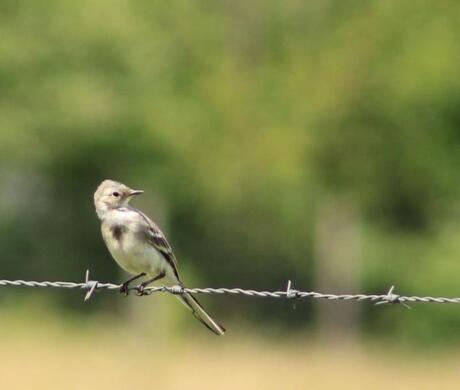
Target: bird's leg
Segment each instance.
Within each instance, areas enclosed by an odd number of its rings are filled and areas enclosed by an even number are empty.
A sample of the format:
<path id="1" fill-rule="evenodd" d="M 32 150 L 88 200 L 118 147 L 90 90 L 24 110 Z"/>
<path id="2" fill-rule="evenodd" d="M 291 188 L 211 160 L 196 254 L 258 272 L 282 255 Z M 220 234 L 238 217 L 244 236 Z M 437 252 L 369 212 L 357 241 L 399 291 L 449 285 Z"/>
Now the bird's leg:
<path id="1" fill-rule="evenodd" d="M 138 286 L 136 294 L 139 296 L 145 295 L 144 290 L 148 285 L 156 281 L 165 277 L 166 275 L 166 273 L 164 271 L 162 272 L 156 276 L 143 282 Z"/>
<path id="2" fill-rule="evenodd" d="M 141 273 L 129 279 L 123 283 L 120 289 L 120 293 L 122 293 L 126 295 L 124 296 L 128 296 L 129 292 L 128 287 L 129 289 L 129 283 L 141 277 L 146 276 L 146 274 L 145 273 Z"/>

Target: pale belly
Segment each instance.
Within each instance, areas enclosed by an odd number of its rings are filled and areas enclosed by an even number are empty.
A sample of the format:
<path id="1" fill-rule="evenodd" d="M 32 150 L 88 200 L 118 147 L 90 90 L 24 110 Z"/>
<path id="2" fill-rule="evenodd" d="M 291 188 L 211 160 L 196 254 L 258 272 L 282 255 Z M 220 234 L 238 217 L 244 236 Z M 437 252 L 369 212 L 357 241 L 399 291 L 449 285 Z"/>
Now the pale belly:
<path id="1" fill-rule="evenodd" d="M 154 249 L 145 247 L 143 250 L 125 249 L 121 247 L 108 248 L 116 262 L 126 271 L 132 274 L 146 273 L 148 275 L 154 276 L 164 271 L 165 271 L 165 261 L 159 253 Z"/>
<path id="2" fill-rule="evenodd" d="M 119 265 L 122 268 L 129 273 L 134 274 L 146 273 L 149 276 L 155 276 L 163 272 L 167 272 L 168 264 L 160 253 L 153 247 L 147 244 L 143 245 L 139 243 L 139 242 L 132 233 L 126 232 L 120 240 L 115 240 L 111 237 L 103 237 L 112 256 Z"/>

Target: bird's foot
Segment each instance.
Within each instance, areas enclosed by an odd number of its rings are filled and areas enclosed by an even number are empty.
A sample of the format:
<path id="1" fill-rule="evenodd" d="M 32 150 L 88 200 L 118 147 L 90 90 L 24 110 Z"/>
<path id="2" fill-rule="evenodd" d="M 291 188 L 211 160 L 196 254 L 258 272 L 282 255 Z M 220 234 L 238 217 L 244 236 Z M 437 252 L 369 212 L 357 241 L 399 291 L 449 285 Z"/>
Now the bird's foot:
<path id="1" fill-rule="evenodd" d="M 126 296 L 130 295 L 129 294 L 129 282 L 124 282 L 126 283 L 123 283 L 120 289 L 120 293 L 125 295 Z"/>
<path id="2" fill-rule="evenodd" d="M 145 288 L 147 285 L 146 283 L 141 283 L 136 289 L 136 295 L 138 296 L 142 296 L 147 295 L 147 291 L 146 293 Z"/>
<path id="3" fill-rule="evenodd" d="M 129 284 L 135 280 L 146 275 L 145 273 L 141 273 L 125 281 L 122 285 L 120 289 L 120 293 L 124 294 L 126 296 L 130 295 L 129 294 Z"/>

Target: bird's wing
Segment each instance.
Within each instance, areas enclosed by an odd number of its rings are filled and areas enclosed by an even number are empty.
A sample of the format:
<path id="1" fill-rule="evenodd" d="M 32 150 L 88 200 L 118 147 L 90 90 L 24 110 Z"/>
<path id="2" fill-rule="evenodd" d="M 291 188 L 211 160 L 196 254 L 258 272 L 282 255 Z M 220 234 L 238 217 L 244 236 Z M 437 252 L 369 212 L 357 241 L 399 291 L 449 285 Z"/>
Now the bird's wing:
<path id="1" fill-rule="evenodd" d="M 180 280 L 178 272 L 177 261 L 171 247 L 162 231 L 160 229 L 151 219 L 139 210 L 135 210 L 142 218 L 146 225 L 146 237 L 149 243 L 162 254 L 165 259 L 171 266 L 178 281 Z"/>

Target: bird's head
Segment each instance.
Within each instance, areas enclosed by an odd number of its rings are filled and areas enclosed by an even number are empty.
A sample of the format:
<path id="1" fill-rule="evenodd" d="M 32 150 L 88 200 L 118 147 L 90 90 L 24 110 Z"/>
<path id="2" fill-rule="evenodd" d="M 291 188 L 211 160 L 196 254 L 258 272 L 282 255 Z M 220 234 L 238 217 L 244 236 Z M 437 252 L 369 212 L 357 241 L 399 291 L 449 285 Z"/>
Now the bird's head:
<path id="1" fill-rule="evenodd" d="M 144 192 L 141 190 L 134 190 L 123 184 L 112 180 L 104 180 L 98 187 L 94 195 L 94 202 L 97 214 L 101 219 L 107 211 L 128 205 L 129 202 L 134 195 L 138 195 Z"/>

